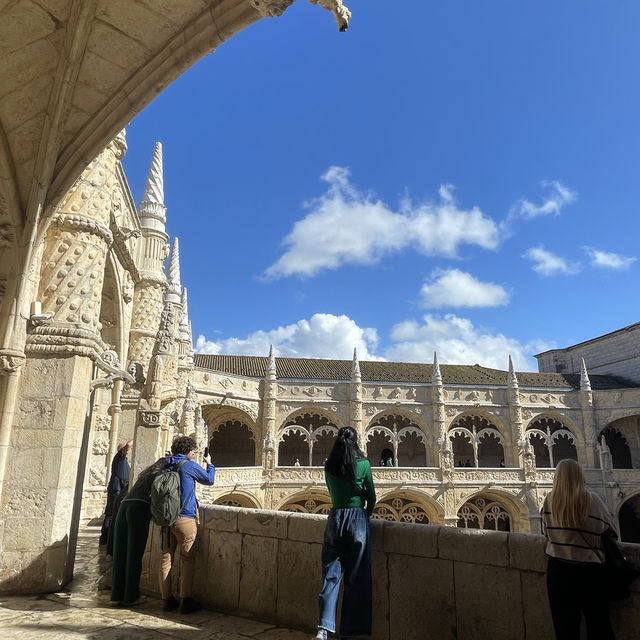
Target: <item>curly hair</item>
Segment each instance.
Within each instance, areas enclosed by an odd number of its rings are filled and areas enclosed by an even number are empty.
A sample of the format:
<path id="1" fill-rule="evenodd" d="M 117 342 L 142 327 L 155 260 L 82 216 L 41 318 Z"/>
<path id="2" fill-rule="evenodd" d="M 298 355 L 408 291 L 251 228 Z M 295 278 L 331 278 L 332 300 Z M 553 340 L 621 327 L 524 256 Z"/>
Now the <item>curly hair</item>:
<path id="1" fill-rule="evenodd" d="M 173 441 L 171 447 L 171 451 L 173 455 L 180 454 L 188 454 L 191 450 L 195 450 L 197 445 L 194 439 L 190 437 L 185 435 L 181 435 L 176 437 Z"/>

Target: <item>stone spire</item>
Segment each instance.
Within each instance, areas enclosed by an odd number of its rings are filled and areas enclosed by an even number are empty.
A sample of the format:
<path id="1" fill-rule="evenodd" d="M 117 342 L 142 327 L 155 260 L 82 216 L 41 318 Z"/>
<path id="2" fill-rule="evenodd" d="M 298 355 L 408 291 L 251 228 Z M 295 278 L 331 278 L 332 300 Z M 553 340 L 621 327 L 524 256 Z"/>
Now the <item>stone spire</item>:
<path id="1" fill-rule="evenodd" d="M 359 383 L 361 382 L 361 375 L 359 363 L 357 356 L 357 351 L 355 347 L 354 349 L 352 365 L 351 381 Z"/>
<path id="2" fill-rule="evenodd" d="M 141 226 L 161 231 L 164 231 L 166 219 L 166 208 L 164 201 L 163 163 L 162 154 L 162 144 L 158 141 L 155 146 L 152 160 L 147 177 L 146 185 L 143 197 L 139 205 L 139 215 Z"/>
<path id="3" fill-rule="evenodd" d="M 182 316 L 180 321 L 179 330 L 179 334 L 181 339 L 187 341 L 191 341 L 190 323 L 188 316 L 188 304 L 187 289 L 185 286 L 182 290 L 181 305 L 182 303 Z"/>
<path id="4" fill-rule="evenodd" d="M 443 383 L 436 351 L 434 351 L 434 355 L 432 373 L 432 385 L 437 386 L 442 386 Z"/>
<path id="5" fill-rule="evenodd" d="M 581 360 L 581 366 L 580 389 L 582 391 L 586 391 L 591 392 L 592 389 L 585 362 L 584 357 Z"/>
<path id="6" fill-rule="evenodd" d="M 165 302 L 171 302 L 175 304 L 181 304 L 181 295 L 180 268 L 179 239 L 175 236 L 171 251 L 167 277 L 168 283 L 168 287 L 164 297 Z"/>
<path id="7" fill-rule="evenodd" d="M 276 380 L 276 365 L 274 352 L 273 345 L 271 344 L 267 363 L 266 372 L 266 380 Z"/>
<path id="8" fill-rule="evenodd" d="M 516 374 L 514 368 L 511 355 L 509 355 L 508 376 L 508 388 L 518 390 L 519 386 Z"/>

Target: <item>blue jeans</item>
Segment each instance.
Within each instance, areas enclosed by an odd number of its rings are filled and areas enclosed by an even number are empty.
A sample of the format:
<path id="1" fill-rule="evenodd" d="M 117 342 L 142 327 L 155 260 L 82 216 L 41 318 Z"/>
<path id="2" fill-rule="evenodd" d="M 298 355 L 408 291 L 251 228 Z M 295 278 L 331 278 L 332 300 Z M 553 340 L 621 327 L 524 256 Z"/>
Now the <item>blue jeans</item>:
<path id="1" fill-rule="evenodd" d="M 366 510 L 360 506 L 352 508 L 331 508 L 324 535 L 322 554 L 323 584 L 319 597 L 319 626 L 331 632 L 335 632 L 336 626 L 335 621 L 341 579 L 344 573 L 344 583 L 340 634 L 346 636 L 371 635 L 372 603 L 372 589 L 369 516 Z"/>

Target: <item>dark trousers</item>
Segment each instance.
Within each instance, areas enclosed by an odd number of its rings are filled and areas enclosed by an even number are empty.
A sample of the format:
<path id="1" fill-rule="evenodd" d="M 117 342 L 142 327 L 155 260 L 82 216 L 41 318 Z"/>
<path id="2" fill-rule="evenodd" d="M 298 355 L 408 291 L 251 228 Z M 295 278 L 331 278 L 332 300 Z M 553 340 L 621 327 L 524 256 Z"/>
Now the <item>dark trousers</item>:
<path id="1" fill-rule="evenodd" d="M 117 602 L 131 603 L 136 601 L 140 595 L 139 585 L 142 567 L 142 559 L 146 546 L 151 515 L 149 503 L 137 500 L 124 500 L 119 507 L 114 526 L 114 538 L 111 600 Z"/>
<path id="2" fill-rule="evenodd" d="M 112 518 L 114 510 L 114 506 L 119 493 L 108 491 L 104 517 L 102 525 L 99 543 L 101 545 L 107 544 L 109 533 L 112 523 Z"/>
<path id="3" fill-rule="evenodd" d="M 571 563 L 548 556 L 547 571 L 547 589 L 556 640 L 579 640 L 580 636 L 581 612 L 585 618 L 588 640 L 614 640 L 614 635 L 609 619 L 609 600 L 604 588 L 603 565 L 580 563 Z"/>
<path id="4" fill-rule="evenodd" d="M 330 511 L 324 535 L 322 553 L 323 585 L 319 597 L 319 626 L 331 632 L 335 632 L 336 611 L 341 579 L 344 574 L 344 581 L 340 635 L 345 636 L 371 635 L 372 603 L 372 589 L 369 517 L 365 509 L 361 507 L 353 508 L 334 508 Z"/>

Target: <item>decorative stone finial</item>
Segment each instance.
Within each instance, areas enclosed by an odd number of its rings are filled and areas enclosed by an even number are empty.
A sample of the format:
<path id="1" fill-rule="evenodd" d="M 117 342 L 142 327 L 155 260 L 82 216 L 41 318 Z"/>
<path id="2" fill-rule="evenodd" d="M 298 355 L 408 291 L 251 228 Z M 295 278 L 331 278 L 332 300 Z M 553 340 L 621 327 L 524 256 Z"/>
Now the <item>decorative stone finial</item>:
<path id="1" fill-rule="evenodd" d="M 509 355 L 508 376 L 508 388 L 513 389 L 518 389 L 519 386 L 516 374 L 514 368 L 511 355 Z"/>
<path id="2" fill-rule="evenodd" d="M 361 375 L 359 363 L 357 356 L 357 351 L 355 347 L 354 349 L 352 365 L 351 380 L 354 383 L 361 383 Z"/>
<path id="3" fill-rule="evenodd" d="M 161 231 L 165 231 L 166 213 L 166 209 L 164 201 L 163 161 L 162 150 L 162 144 L 158 141 L 155 146 L 152 160 L 148 174 L 143 198 L 139 204 L 139 216 L 142 227 L 155 229 Z"/>
<path id="4" fill-rule="evenodd" d="M 175 236 L 171 251 L 167 277 L 168 283 L 168 288 L 164 297 L 165 302 L 171 302 L 177 304 L 181 304 L 181 294 L 180 269 L 179 240 Z"/>
<path id="5" fill-rule="evenodd" d="M 586 363 L 583 357 L 581 360 L 581 366 L 580 389 L 582 391 L 590 391 L 592 390 L 590 381 L 587 370 Z"/>
<path id="6" fill-rule="evenodd" d="M 434 351 L 434 355 L 432 373 L 432 385 L 442 386 L 443 382 L 441 374 L 438 360 L 437 356 L 437 352 Z"/>
<path id="7" fill-rule="evenodd" d="M 266 371 L 266 380 L 276 380 L 276 364 L 273 346 L 271 343 L 267 364 Z"/>

